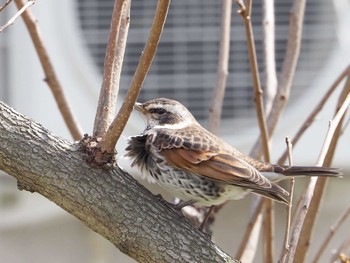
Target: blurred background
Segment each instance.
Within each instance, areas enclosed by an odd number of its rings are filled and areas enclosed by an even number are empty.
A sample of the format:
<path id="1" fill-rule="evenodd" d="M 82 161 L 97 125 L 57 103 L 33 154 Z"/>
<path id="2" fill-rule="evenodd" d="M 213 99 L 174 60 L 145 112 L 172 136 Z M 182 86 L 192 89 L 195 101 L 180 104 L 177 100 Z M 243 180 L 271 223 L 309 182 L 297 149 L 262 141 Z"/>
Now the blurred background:
<path id="1" fill-rule="evenodd" d="M 157 54 L 138 100 L 143 101 L 157 97 L 166 97 L 178 100 L 188 107 L 198 120 L 206 127 L 209 104 L 216 78 L 220 32 L 220 2 L 209 0 L 178 0 L 172 2 Z M 30 262 L 68 262 L 134 262 L 101 237 L 83 225 L 80 221 L 39 195 L 17 190 L 16 181 L 5 173 L 0 173 L 0 261 L 13 263 Z M 74 112 L 85 132 L 91 134 L 102 77 L 103 64 L 114 0 L 62 0 L 62 1 L 39 1 L 31 9 L 38 20 L 44 40 L 59 78 Z M 288 135 L 292 138 L 298 128 L 336 78 L 350 61 L 350 3 L 346 0 L 309 0 L 306 7 L 301 52 L 292 90 L 290 102 L 273 138 L 271 146 L 272 160 L 276 161 L 285 148 L 284 138 Z M 71 139 L 50 92 L 43 79 L 44 75 L 27 31 L 22 21 L 18 19 L 13 26 L 0 35 L 0 99 L 62 137 Z M 249 153 L 259 133 L 252 96 L 252 83 L 247 52 L 245 34 L 242 18 L 233 10 L 232 21 L 229 75 L 224 103 L 221 136 L 244 152 Z M 345 131 L 339 143 L 333 165 L 344 170 L 344 179 L 335 179 L 330 181 L 315 233 L 315 245 L 328 231 L 329 227 L 350 203 L 349 191 L 350 147 L 349 132 Z M 148 35 L 155 9 L 156 1 L 132 0 L 131 21 L 123 69 L 119 101 L 122 101 L 136 67 Z M 241 201 L 230 202 L 219 214 L 214 227 L 214 240 L 229 254 L 234 255 L 242 237 L 251 208 L 251 197 Z M 294 163 L 311 165 L 316 162 L 330 120 L 333 116 L 337 99 L 336 94 L 328 103 L 313 125 L 294 149 Z M 291 1 L 279 0 L 275 2 L 276 24 L 276 64 L 279 72 L 283 61 L 287 39 Z M 261 1 L 253 1 L 252 18 L 260 73 L 263 79 L 262 18 Z M 276 243 L 279 248 L 283 239 L 285 211 L 283 205 L 277 204 L 277 218 Z M 125 137 L 139 133 L 143 129 L 140 117 L 134 113 L 124 133 Z M 328 260 L 332 248 L 337 248 L 350 233 L 340 230 L 322 260 Z M 17 11 L 12 4 L 0 14 L 0 25 L 5 24 Z M 125 146 L 125 138 L 118 143 L 118 151 L 121 155 Z M 297 181 L 297 195 L 301 191 L 304 181 Z M 350 224 L 348 220 L 342 229 L 350 229 Z M 161 192 L 156 186 L 150 186 L 154 192 Z M 120 166 L 128 167 L 127 161 Z"/>

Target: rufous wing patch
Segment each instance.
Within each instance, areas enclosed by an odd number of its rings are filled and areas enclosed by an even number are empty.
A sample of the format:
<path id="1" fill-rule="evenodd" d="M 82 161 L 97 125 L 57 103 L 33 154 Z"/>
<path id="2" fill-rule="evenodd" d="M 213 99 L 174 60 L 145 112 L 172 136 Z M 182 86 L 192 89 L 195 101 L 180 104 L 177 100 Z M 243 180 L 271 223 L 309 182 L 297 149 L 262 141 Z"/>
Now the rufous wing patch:
<path id="1" fill-rule="evenodd" d="M 211 179 L 217 181 L 225 182 L 226 183 L 253 189 L 267 189 L 271 188 L 271 182 L 265 178 L 255 169 L 247 163 L 233 156 L 225 154 L 206 152 L 184 149 L 178 149 L 175 148 L 171 149 L 162 150 L 162 154 L 168 163 L 173 166 Z"/>

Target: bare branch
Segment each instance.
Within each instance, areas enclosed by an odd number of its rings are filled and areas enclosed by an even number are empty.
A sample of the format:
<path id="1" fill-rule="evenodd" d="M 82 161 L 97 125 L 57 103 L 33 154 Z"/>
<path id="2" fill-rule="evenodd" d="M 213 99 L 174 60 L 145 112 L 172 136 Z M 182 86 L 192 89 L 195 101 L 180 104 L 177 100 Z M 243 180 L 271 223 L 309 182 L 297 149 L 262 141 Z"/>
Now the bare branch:
<path id="1" fill-rule="evenodd" d="M 231 15 L 232 11 L 232 0 L 222 0 L 221 3 L 222 4 L 221 11 L 221 29 L 220 42 L 219 55 L 216 86 L 213 92 L 210 105 L 209 114 L 209 130 L 215 134 L 217 134 L 219 130 L 220 126 L 222 107 L 225 92 L 228 73 L 229 56 L 230 46 Z"/>
<path id="2" fill-rule="evenodd" d="M 290 231 L 291 221 L 292 207 L 294 191 L 295 180 L 293 176 L 290 182 L 290 186 L 289 193 L 290 193 L 289 200 L 289 206 L 287 206 L 287 207 L 286 230 L 284 240 L 284 245 L 282 249 L 282 253 L 279 262 L 281 263 L 285 262 L 285 260 L 289 250 L 289 245 Z M 288 152 L 289 166 L 293 166 L 292 145 L 292 144 L 287 136 L 285 140 L 286 141 L 287 149 Z"/>
<path id="3" fill-rule="evenodd" d="M 2 12 L 12 1 L 13 0 L 8 0 L 1 6 L 0 7 L 0 12 Z"/>
<path id="4" fill-rule="evenodd" d="M 247 40 L 248 49 L 250 65 L 252 75 L 254 91 L 254 96 L 259 125 L 261 136 L 260 135 L 264 159 L 266 162 L 270 162 L 269 146 L 268 144 L 269 138 L 268 131 L 266 123 L 266 118 L 264 110 L 263 93 L 261 86 L 257 62 L 255 46 L 253 33 L 251 21 L 251 12 L 252 2 L 251 0 L 247 0 L 245 9 L 241 9 L 240 13 L 244 19 L 245 29 Z M 274 262 L 274 257 L 273 253 L 274 249 L 273 247 L 274 241 L 274 229 L 273 225 L 274 205 L 271 200 L 265 198 L 264 203 L 264 216 L 263 225 L 264 240 L 263 244 L 264 258 L 263 256 L 265 262 Z"/>
<path id="5" fill-rule="evenodd" d="M 346 76 L 349 74 L 350 70 L 350 66 L 349 66 L 345 68 L 345 69 L 338 77 L 331 86 L 320 101 L 319 103 L 308 117 L 304 122 L 294 137 L 292 141 L 293 146 L 294 145 L 296 144 L 307 129 L 310 126 L 317 115 L 322 109 L 333 93 Z M 279 164 L 283 164 L 288 156 L 288 152 L 287 149 L 279 159 L 278 162 Z"/>
<path id="6" fill-rule="evenodd" d="M 250 13 L 252 4 L 251 0 L 248 0 L 246 6 L 241 6 L 239 13 L 242 17 L 244 22 L 248 48 L 250 67 L 252 76 L 254 92 L 254 97 L 255 101 L 258 120 L 261 136 L 260 135 L 263 151 L 263 155 L 266 162 L 270 161 L 268 141 L 269 137 L 266 124 L 266 120 L 264 111 L 263 96 L 263 92 L 261 87 L 259 73 L 258 69 L 254 39 L 251 21 Z"/>
<path id="7" fill-rule="evenodd" d="M 24 3 L 23 5 L 20 9 L 6 24 L 1 27 L 0 28 L 0 33 L 1 33 L 8 27 L 14 24 L 14 21 L 24 12 L 32 5 L 35 4 L 36 0 L 30 0 L 32 1 L 28 1 L 25 5 Z M 11 2 L 9 1 L 8 1 L 1 7 L 1 11 Z"/>
<path id="8" fill-rule="evenodd" d="M 312 232 L 314 228 L 316 217 L 317 217 L 321 201 L 324 194 L 325 189 L 328 179 L 324 178 L 321 178 L 316 181 L 315 189 L 313 191 L 313 195 L 308 212 L 303 223 L 302 230 L 303 236 L 302 234 L 300 238 L 296 250 L 295 258 L 298 262 L 302 262 L 306 256 L 308 245 L 310 243 Z M 350 95 L 350 74 L 349 74 L 343 90 L 340 96 L 337 107 L 337 112 L 330 126 L 334 135 L 324 142 L 328 144 L 327 151 L 321 152 L 320 156 L 324 158 L 323 165 L 330 166 L 331 162 L 333 158 L 336 146 L 339 138 L 341 134 L 341 130 L 344 118 L 343 117 L 347 109 L 349 102 L 348 102 Z M 339 123 L 339 125 L 332 125 L 333 121 L 335 123 Z"/>
<path id="9" fill-rule="evenodd" d="M 102 150 L 96 154 L 95 161 L 98 163 L 103 163 L 108 162 L 110 156 L 107 155 L 113 154 L 115 146 L 123 130 L 132 111 L 137 98 L 154 57 L 165 22 L 168 10 L 170 4 L 170 0 L 158 0 L 157 6 L 149 37 L 132 80 L 130 87 L 126 95 L 121 108 L 112 123 L 109 127 L 105 136 L 101 140 L 97 146 Z"/>
<path id="10" fill-rule="evenodd" d="M 303 22 L 306 0 L 294 0 L 292 8 L 290 14 L 290 22 L 288 38 L 287 47 L 285 57 L 282 66 L 281 74 L 279 75 L 277 96 L 276 97 L 272 109 L 272 111 L 268 118 L 268 125 L 270 129 L 270 134 L 272 131 L 276 125 L 281 114 L 277 114 L 277 113 L 273 111 L 281 111 L 285 106 L 288 100 L 296 68 L 297 62 L 299 57 L 302 35 Z"/>
<path id="11" fill-rule="evenodd" d="M 209 131 L 215 134 L 218 134 L 220 128 L 222 109 L 228 74 L 230 43 L 231 20 L 232 10 L 232 0 L 221 0 L 221 29 L 220 40 L 219 55 L 217 71 L 217 76 L 216 85 L 213 91 L 210 104 L 208 117 L 209 121 L 208 126 Z M 210 229 L 210 224 L 214 223 L 216 214 L 218 213 L 225 204 L 220 205 L 222 206 L 216 206 L 212 211 L 208 223 L 205 227 L 205 229 Z M 199 209 L 201 214 L 205 213 L 207 209 Z"/>
<path id="12" fill-rule="evenodd" d="M 296 256 L 297 245 L 299 246 L 299 242 L 300 235 L 302 231 L 306 216 L 307 215 L 314 192 L 318 178 L 316 177 L 311 177 L 305 194 L 302 198 L 301 210 L 297 212 L 294 228 L 293 226 L 292 234 L 290 242 L 290 249 L 285 262 L 293 262 L 295 259 L 297 263 L 303 261 L 298 261 L 297 254 Z M 350 102 L 350 94 L 348 94 L 342 105 L 338 111 L 334 118 L 330 123 L 328 131 L 325 140 L 323 144 L 322 149 L 317 161 L 316 166 L 322 166 L 325 160 L 327 152 L 330 150 L 331 143 L 339 123 L 343 116 Z M 303 252 L 300 256 L 303 258 Z M 303 237 L 305 233 L 303 230 Z M 302 243 L 306 246 L 305 242 Z"/>
<path id="13" fill-rule="evenodd" d="M 254 253 L 255 255 L 256 247 L 256 243 L 255 243 L 251 246 L 249 245 L 252 241 L 253 240 L 258 240 L 259 235 L 259 231 L 255 231 L 260 228 L 261 223 L 257 223 L 257 222 L 262 221 L 262 215 L 261 211 L 263 207 L 264 201 L 265 200 L 261 198 L 254 209 L 254 212 L 251 217 L 246 227 L 242 242 L 241 243 L 235 257 L 239 260 L 243 261 L 244 262 L 253 262 L 248 260 L 253 258 Z M 252 246 L 253 247 L 253 249 L 251 250 Z"/>
<path id="14" fill-rule="evenodd" d="M 286 53 L 282 67 L 282 70 L 279 76 L 277 93 L 274 100 L 270 114 L 268 115 L 267 122 L 268 131 L 271 137 L 281 116 L 288 101 L 292 82 L 295 72 L 298 58 L 299 58 L 302 34 L 302 30 L 305 6 L 306 0 L 294 0 L 292 8 L 290 14 L 290 20 L 288 37 Z M 260 141 L 258 139 L 254 146 L 254 154 L 257 155 L 261 151 L 261 147 L 259 145 Z"/>
<path id="15" fill-rule="evenodd" d="M 115 111 L 119 89 L 121 73 L 123 62 L 130 20 L 130 10 L 131 0 L 126 0 L 118 1 L 116 0 L 114 6 L 112 17 L 108 43 L 106 53 L 104 64 L 104 72 L 103 81 L 100 93 L 94 125 L 93 136 L 98 137 L 103 137 L 105 134 L 115 115 Z"/>
<path id="16" fill-rule="evenodd" d="M 274 204 L 272 200 L 270 199 L 264 199 L 264 212 L 263 233 L 263 256 L 264 262 L 268 263 L 270 262 L 274 262 L 274 251 L 275 231 L 274 227 L 275 223 L 274 220 Z"/>
<path id="17" fill-rule="evenodd" d="M 264 0 L 263 3 L 263 39 L 264 59 L 265 67 L 264 65 L 265 73 L 265 109 L 267 116 L 270 112 L 277 90 L 277 78 L 275 58 L 275 22 L 274 5 L 274 1 Z"/>
<path id="18" fill-rule="evenodd" d="M 300 128 L 295 136 L 292 141 L 292 144 L 296 144 L 307 129 L 312 123 L 317 114 L 320 112 L 325 104 L 329 99 L 335 90 L 343 80 L 350 72 L 350 66 L 349 66 L 345 68 L 345 69 L 337 78 L 333 83 L 329 89 L 315 108 Z M 278 162 L 279 164 L 283 164 L 285 162 L 286 158 L 290 156 L 290 154 L 288 150 L 286 150 L 280 158 Z M 283 259 L 281 259 L 281 262 L 284 262 L 285 258 L 287 254 L 287 250 L 284 251 Z M 301 199 L 300 198 L 296 211 L 300 210 L 301 203 Z M 323 179 L 319 180 L 321 183 Z M 327 166 L 327 161 L 325 163 Z M 331 164 L 329 163 L 328 163 L 329 166 Z M 304 196 L 305 192 L 304 194 L 301 196 Z M 316 188 L 315 191 L 316 193 Z M 292 197 L 292 192 L 291 195 Z"/>
<path id="19" fill-rule="evenodd" d="M 253 33 L 251 21 L 251 16 L 252 0 L 247 0 L 245 6 L 243 1 L 236 1 L 240 7 L 239 13 L 242 17 L 244 22 L 249 56 L 250 66 L 252 76 L 254 92 L 254 96 L 258 120 L 261 136 L 260 136 L 264 159 L 266 162 L 270 162 L 269 147 L 268 142 L 269 136 L 266 123 L 266 119 L 264 110 L 263 93 L 261 86 L 257 62 L 255 46 Z M 267 262 L 273 262 L 273 239 L 274 235 L 273 222 L 273 205 L 270 199 L 264 200 L 266 211 L 264 221 L 264 260 Z M 257 157 L 260 155 L 256 154 L 255 156 Z"/>
<path id="20" fill-rule="evenodd" d="M 330 228 L 330 229 L 326 237 L 320 246 L 315 255 L 315 257 L 312 262 L 315 263 L 319 262 L 320 259 L 328 244 L 333 236 L 342 224 L 350 214 L 350 205 L 337 220 Z"/>
<path id="21" fill-rule="evenodd" d="M 289 92 L 291 88 L 291 82 L 295 72 L 296 64 L 298 57 L 299 57 L 301 40 L 303 19 L 304 15 L 305 5 L 305 0 L 294 0 L 294 1 L 290 17 L 290 22 L 289 31 L 286 54 L 285 57 L 279 82 L 277 94 L 273 103 L 272 108 L 267 120 L 267 125 L 270 135 L 272 134 L 275 128 L 289 98 Z M 260 137 L 255 144 L 251 153 L 252 156 L 259 156 L 260 150 L 261 152 Z M 238 3 L 241 7 L 241 11 L 245 9 L 243 2 L 239 0 Z"/>
<path id="22" fill-rule="evenodd" d="M 343 242 L 340 246 L 340 247 L 336 249 L 337 250 L 333 252 L 333 255 L 330 261 L 330 263 L 335 263 L 337 260 L 338 259 L 342 260 L 340 263 L 348 263 L 346 256 L 344 260 L 343 260 L 342 259 L 343 255 L 342 251 L 346 249 L 346 248 L 350 246 L 350 238 L 348 238 L 343 241 Z M 348 259 L 349 261 L 349 256 Z"/>
<path id="23" fill-rule="evenodd" d="M 63 118 L 72 136 L 76 140 L 82 139 L 83 133 L 76 119 L 73 114 L 63 90 L 55 72 L 48 53 L 43 41 L 40 30 L 35 18 L 29 9 L 27 9 L 22 16 L 32 40 L 37 53 L 41 63 L 43 70 L 45 74 L 45 79 L 52 93 Z M 18 9 L 22 10 L 25 5 L 23 0 L 16 0 L 15 2 L 18 8 Z"/>

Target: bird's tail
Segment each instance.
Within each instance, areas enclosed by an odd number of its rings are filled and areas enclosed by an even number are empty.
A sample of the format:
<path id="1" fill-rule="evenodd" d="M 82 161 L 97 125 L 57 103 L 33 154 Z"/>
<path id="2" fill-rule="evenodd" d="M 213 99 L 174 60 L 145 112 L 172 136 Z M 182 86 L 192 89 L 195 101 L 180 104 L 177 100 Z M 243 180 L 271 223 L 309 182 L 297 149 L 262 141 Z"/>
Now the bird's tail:
<path id="1" fill-rule="evenodd" d="M 274 168 L 274 172 L 277 173 L 282 174 L 286 176 L 312 176 L 331 177 L 342 177 L 343 173 L 342 175 L 341 169 L 337 168 L 322 167 L 308 166 L 275 166 Z"/>

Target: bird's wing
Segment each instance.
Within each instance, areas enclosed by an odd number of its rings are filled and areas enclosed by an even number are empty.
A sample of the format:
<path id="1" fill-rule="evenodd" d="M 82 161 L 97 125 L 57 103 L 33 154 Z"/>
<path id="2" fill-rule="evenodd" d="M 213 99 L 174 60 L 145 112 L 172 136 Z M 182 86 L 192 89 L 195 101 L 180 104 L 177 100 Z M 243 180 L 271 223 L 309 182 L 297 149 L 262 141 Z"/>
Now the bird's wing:
<path id="1" fill-rule="evenodd" d="M 201 176 L 204 176 L 212 180 L 218 181 L 251 189 L 257 193 L 286 203 L 285 197 L 289 194 L 284 189 L 273 183 L 263 176 L 254 167 L 242 160 L 232 155 L 222 153 L 198 151 L 180 148 L 173 148 L 171 149 L 166 149 L 162 150 L 162 154 L 168 163 L 173 166 Z"/>
<path id="2" fill-rule="evenodd" d="M 195 127 L 190 130 L 162 130 L 158 130 L 157 135 L 152 142 L 152 148 L 162 156 L 168 164 L 191 173 L 206 177 L 212 180 L 251 189 L 256 193 L 277 200 L 281 202 L 288 203 L 286 197 L 290 194 L 281 187 L 273 183 L 262 175 L 259 171 L 247 162 L 239 154 L 231 153 L 226 150 L 221 150 L 221 146 L 226 142 L 220 140 L 214 141 L 213 135 L 201 128 Z"/>

